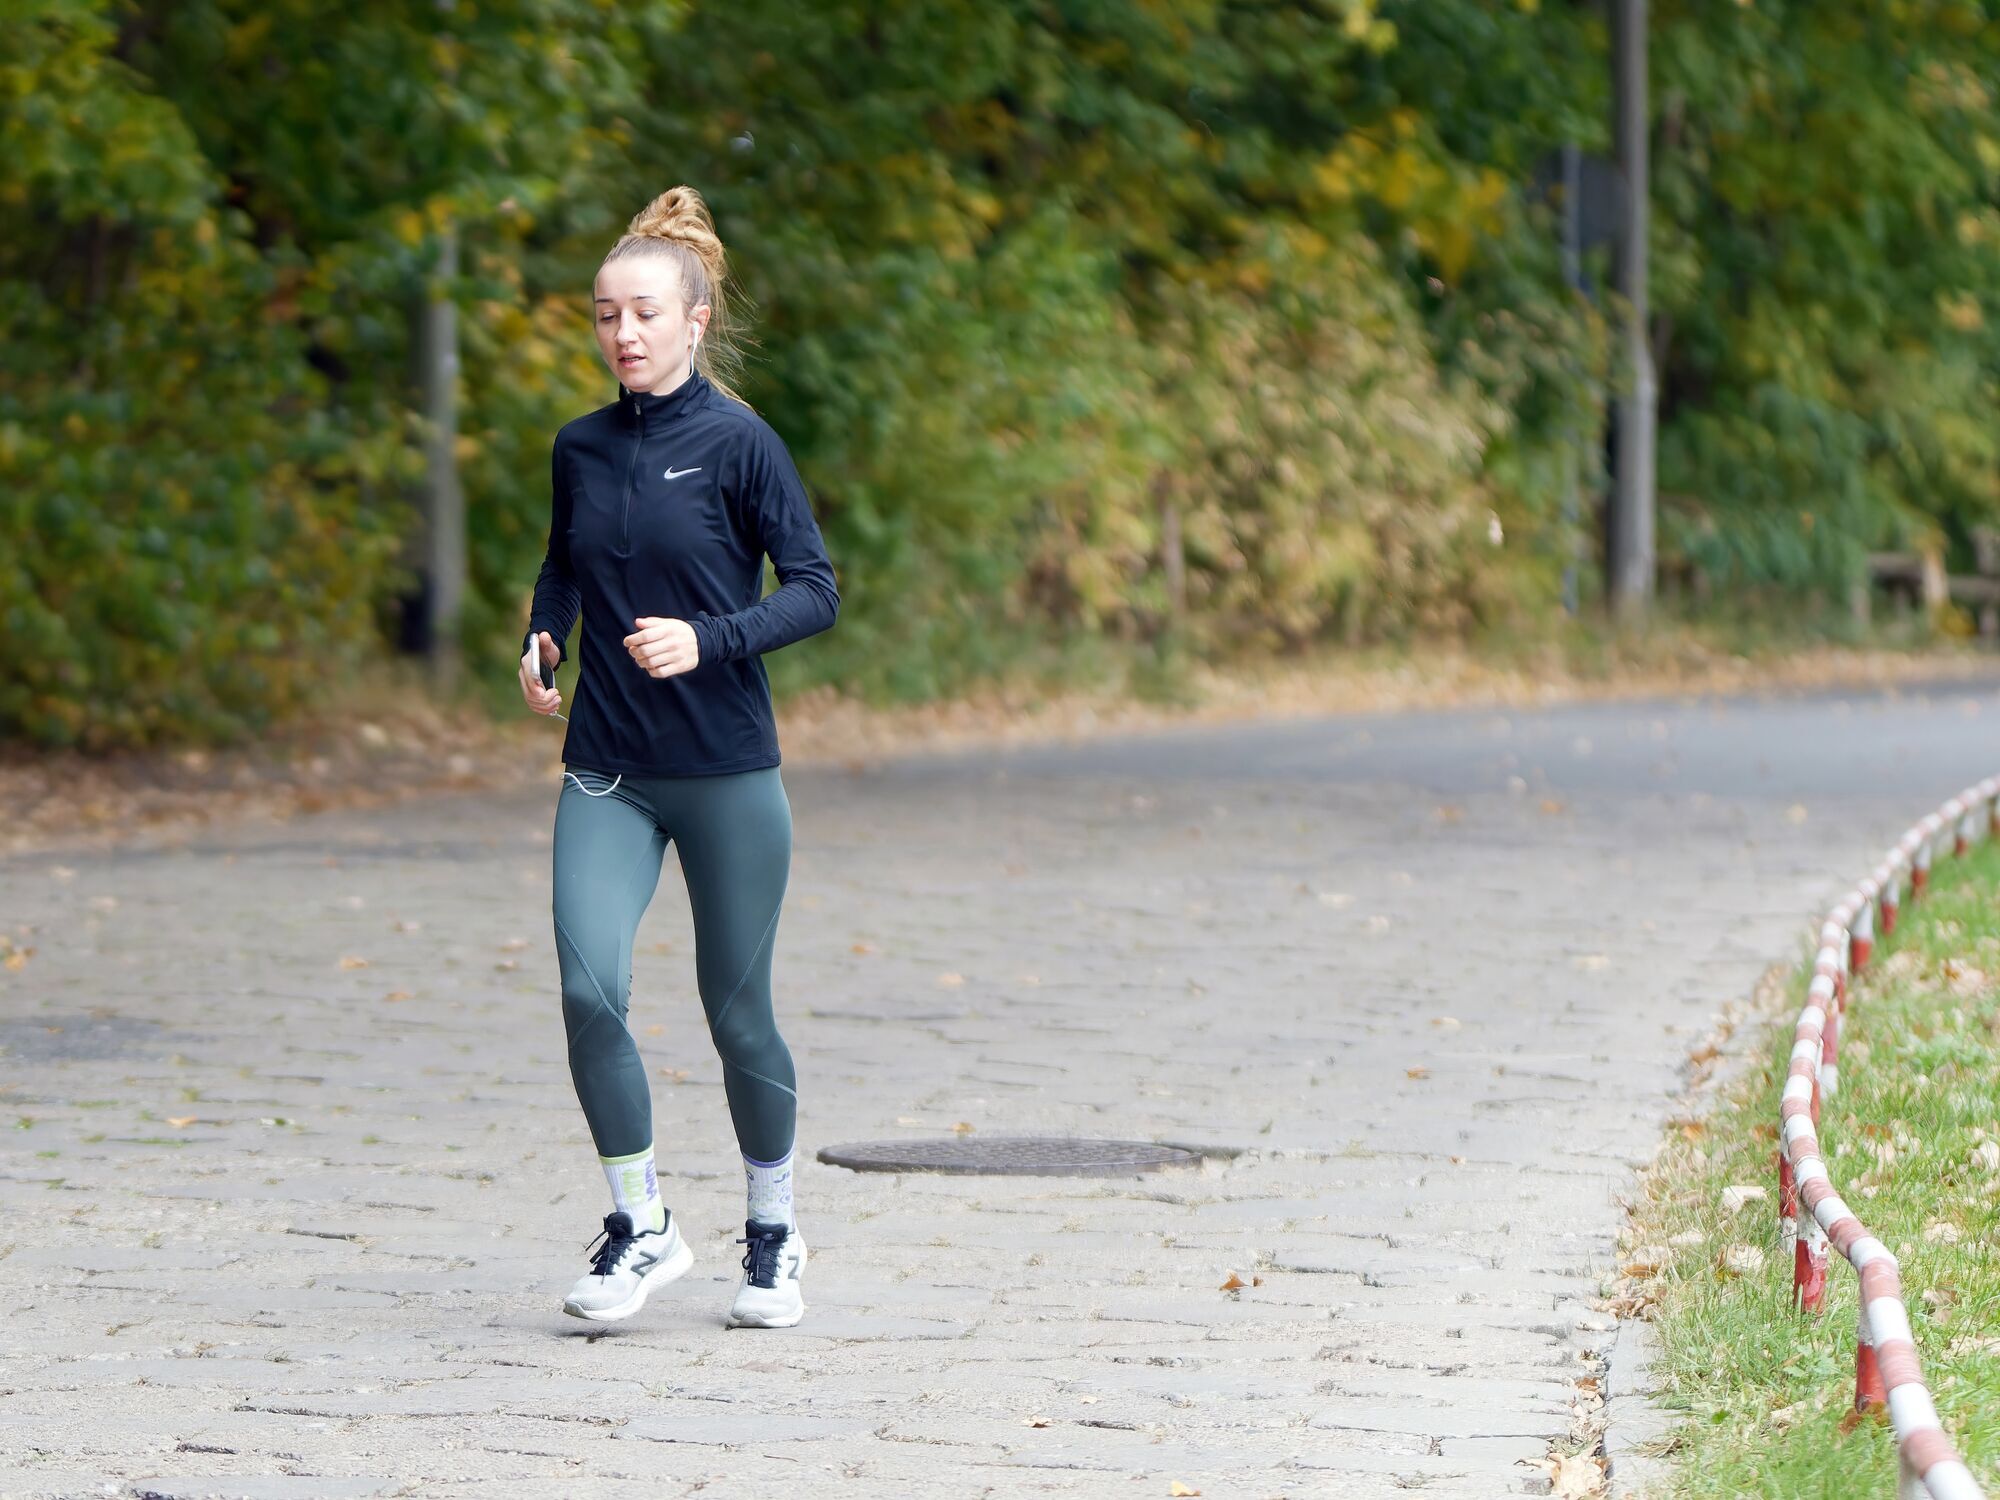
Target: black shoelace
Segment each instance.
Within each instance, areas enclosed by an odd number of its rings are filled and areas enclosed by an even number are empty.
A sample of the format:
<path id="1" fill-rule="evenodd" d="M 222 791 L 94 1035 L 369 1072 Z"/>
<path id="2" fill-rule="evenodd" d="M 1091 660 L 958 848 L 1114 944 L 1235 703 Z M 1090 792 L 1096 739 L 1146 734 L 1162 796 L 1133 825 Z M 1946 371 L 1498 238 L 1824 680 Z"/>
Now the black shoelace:
<path id="1" fill-rule="evenodd" d="M 754 1221 L 746 1221 L 746 1237 L 734 1241 L 749 1246 L 740 1264 L 749 1274 L 750 1284 L 760 1288 L 773 1288 L 776 1282 L 779 1252 L 790 1231 L 787 1226 L 762 1225 Z"/>
<path id="2" fill-rule="evenodd" d="M 585 1246 L 587 1251 L 601 1238 L 606 1241 L 591 1258 L 594 1273 L 600 1276 L 610 1275 L 635 1238 L 630 1218 L 621 1212 L 615 1212 L 605 1217 L 600 1235 Z"/>

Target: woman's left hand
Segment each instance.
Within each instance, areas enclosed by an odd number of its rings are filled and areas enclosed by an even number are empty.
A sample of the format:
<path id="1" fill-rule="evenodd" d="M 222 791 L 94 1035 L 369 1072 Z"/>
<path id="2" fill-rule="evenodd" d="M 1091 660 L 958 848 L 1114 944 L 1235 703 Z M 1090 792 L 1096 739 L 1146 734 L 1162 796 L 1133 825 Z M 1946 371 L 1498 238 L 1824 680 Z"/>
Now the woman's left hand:
<path id="1" fill-rule="evenodd" d="M 641 617 L 635 620 L 637 630 L 624 638 L 623 643 L 635 662 L 651 676 L 661 678 L 688 672 L 699 663 L 699 643 L 692 626 L 681 618 Z"/>

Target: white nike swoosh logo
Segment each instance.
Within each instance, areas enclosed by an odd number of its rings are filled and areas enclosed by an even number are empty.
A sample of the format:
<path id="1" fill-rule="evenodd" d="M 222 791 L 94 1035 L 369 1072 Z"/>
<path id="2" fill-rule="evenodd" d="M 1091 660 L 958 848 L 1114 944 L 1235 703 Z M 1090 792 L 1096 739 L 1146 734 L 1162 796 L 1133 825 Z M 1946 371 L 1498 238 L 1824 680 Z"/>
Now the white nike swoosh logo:
<path id="1" fill-rule="evenodd" d="M 676 470 L 670 466 L 664 472 L 663 477 L 667 480 L 673 480 L 697 472 L 701 471 L 700 466 L 681 470 Z"/>

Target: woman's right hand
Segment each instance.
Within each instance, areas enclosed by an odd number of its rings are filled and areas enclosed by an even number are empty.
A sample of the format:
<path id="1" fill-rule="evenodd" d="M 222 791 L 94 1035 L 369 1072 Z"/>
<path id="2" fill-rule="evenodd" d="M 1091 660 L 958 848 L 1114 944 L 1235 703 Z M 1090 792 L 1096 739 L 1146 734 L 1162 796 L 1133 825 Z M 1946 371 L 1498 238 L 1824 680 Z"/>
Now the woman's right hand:
<path id="1" fill-rule="evenodd" d="M 553 670 L 560 657 L 559 648 L 546 631 L 537 632 L 533 643 L 519 661 L 519 678 L 525 702 L 533 712 L 546 716 L 556 713 L 562 705 L 559 690 L 543 687 L 536 657 L 539 652 L 542 662 Z"/>

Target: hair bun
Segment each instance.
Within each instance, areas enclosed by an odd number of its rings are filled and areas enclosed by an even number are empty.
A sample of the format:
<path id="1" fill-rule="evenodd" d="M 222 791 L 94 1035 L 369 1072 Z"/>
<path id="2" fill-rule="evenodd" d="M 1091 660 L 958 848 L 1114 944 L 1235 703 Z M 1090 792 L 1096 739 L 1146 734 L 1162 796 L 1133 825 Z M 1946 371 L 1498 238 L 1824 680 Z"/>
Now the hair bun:
<path id="1" fill-rule="evenodd" d="M 660 194 L 631 219 L 626 233 L 648 237 L 683 241 L 697 246 L 716 240 L 711 216 L 699 192 L 691 187 L 680 184 Z"/>

